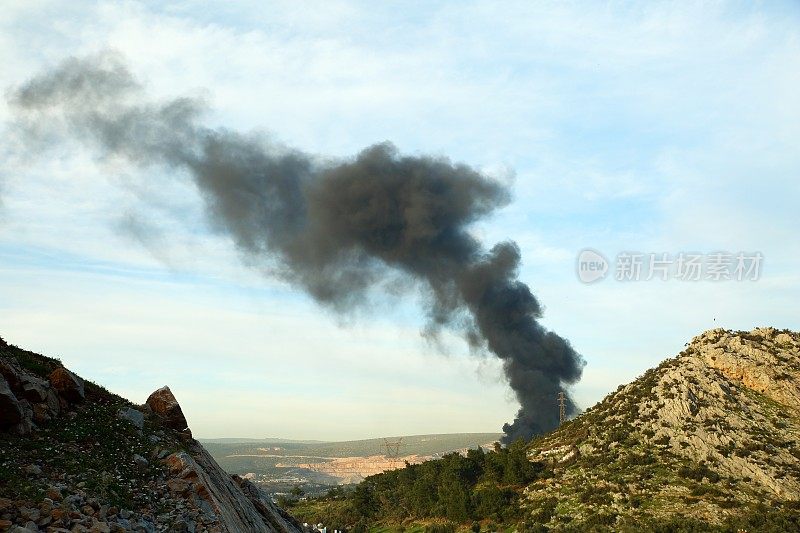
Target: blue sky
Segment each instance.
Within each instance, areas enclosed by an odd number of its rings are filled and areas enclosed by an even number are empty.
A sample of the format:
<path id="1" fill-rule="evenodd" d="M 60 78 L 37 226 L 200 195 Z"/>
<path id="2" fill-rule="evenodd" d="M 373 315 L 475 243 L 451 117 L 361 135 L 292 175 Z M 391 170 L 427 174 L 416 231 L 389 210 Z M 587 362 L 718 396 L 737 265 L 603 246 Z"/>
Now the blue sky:
<path id="1" fill-rule="evenodd" d="M 584 408 L 678 350 L 694 335 L 713 326 L 747 330 L 762 325 L 800 329 L 798 276 L 800 211 L 800 8 L 796 2 L 425 2 L 413 3 L 319 2 L 299 9 L 296 2 L 24 2 L 6 2 L 0 26 L 0 83 L 5 90 L 66 57 L 115 48 L 155 96 L 200 95 L 209 102 L 208 125 L 264 132 L 283 143 L 329 157 L 345 157 L 374 142 L 392 140 L 403 153 L 433 153 L 471 164 L 512 187 L 515 201 L 473 230 L 489 244 L 509 238 L 519 242 L 524 258 L 522 277 L 545 304 L 545 325 L 570 339 L 587 361 L 584 377 L 572 392 Z M 494 360 L 472 356 L 458 338 L 444 338 L 444 354 L 418 335 L 423 322 L 414 299 L 381 301 L 352 317 L 334 316 L 295 291 L 243 265 L 229 241 L 206 225 L 197 193 L 186 178 L 100 160 L 76 144 L 38 152 L 18 143 L 11 111 L 0 102 L 3 142 L 0 154 L 0 334 L 19 345 L 57 356 L 78 372 L 138 402 L 163 383 L 173 387 L 197 436 L 268 436 L 337 439 L 434 432 L 499 430 L 517 409 Z M 752 282 L 660 281 L 579 283 L 574 258 L 587 246 L 613 258 L 618 252 L 760 251 L 765 257 L 761 279 Z"/>

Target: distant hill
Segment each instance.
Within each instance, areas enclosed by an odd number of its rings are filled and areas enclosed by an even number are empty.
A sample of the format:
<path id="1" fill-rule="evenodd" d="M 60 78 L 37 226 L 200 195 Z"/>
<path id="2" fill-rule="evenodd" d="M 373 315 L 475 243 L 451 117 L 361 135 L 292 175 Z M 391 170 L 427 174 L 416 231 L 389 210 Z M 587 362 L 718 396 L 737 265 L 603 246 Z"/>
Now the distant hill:
<path id="1" fill-rule="evenodd" d="M 446 453 L 484 446 L 489 447 L 501 437 L 500 433 L 464 433 L 450 434 L 418 435 L 386 438 L 389 442 L 397 444 L 396 449 L 387 449 L 383 438 L 348 441 L 323 442 L 317 441 L 297 441 L 286 439 L 248 440 L 227 439 L 223 442 L 203 440 L 203 444 L 222 467 L 232 474 L 245 475 L 272 493 L 285 492 L 297 485 L 312 493 L 324 492 L 332 486 L 357 482 L 369 475 L 404 466 L 405 461 L 414 463 L 441 457 Z"/>
<path id="2" fill-rule="evenodd" d="M 519 463 L 517 443 L 509 450 L 446 459 L 369 477 L 352 492 L 296 504 L 292 510 L 299 518 L 319 520 L 332 526 L 401 526 L 411 532 L 415 524 L 448 521 L 456 528 L 513 529 L 520 531 L 800 531 L 800 333 L 761 327 L 748 333 L 714 329 L 694 338 L 677 357 L 669 359 L 551 433 L 523 445 L 529 462 Z"/>
<path id="3" fill-rule="evenodd" d="M 347 441 L 310 441 L 286 439 L 198 439 L 218 458 L 223 459 L 225 454 L 254 454 L 265 453 L 264 448 L 282 448 L 278 450 L 269 450 L 282 454 L 299 454 L 332 457 L 364 457 L 384 453 L 384 438 L 378 438 Z M 399 451 L 401 455 L 435 455 L 490 444 L 499 440 L 502 434 L 498 433 L 457 433 L 453 434 L 439 434 L 386 437 L 391 441 L 400 441 Z"/>
<path id="4" fill-rule="evenodd" d="M 319 443 L 325 441 L 313 440 L 304 440 L 280 438 L 243 438 L 230 437 L 226 438 L 197 438 L 198 441 L 204 444 L 217 444 L 262 443 Z"/>

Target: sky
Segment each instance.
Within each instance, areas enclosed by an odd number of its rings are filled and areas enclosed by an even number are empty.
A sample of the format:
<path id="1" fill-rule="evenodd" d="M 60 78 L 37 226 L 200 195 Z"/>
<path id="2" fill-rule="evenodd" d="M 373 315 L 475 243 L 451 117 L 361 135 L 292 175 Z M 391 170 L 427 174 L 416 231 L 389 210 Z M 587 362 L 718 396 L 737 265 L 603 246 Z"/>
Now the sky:
<path id="1" fill-rule="evenodd" d="M 711 327 L 748 330 L 761 325 L 800 330 L 800 239 L 800 5 L 795 2 L 348 2 L 62 2 L 6 0 L 0 20 L 0 85 L 4 94 L 66 58 L 114 50 L 157 99 L 188 95 L 206 100 L 208 126 L 260 132 L 279 143 L 328 158 L 347 158 L 374 142 L 392 141 L 403 154 L 446 156 L 509 185 L 513 202 L 471 229 L 487 245 L 508 239 L 518 242 L 523 258 L 522 278 L 546 307 L 542 324 L 569 339 L 586 361 L 583 378 L 571 392 L 584 409 L 679 350 L 694 336 Z M 353 314 L 336 315 L 243 259 L 231 242 L 205 219 L 199 194 L 186 177 L 102 159 L 82 145 L 25 146 L 6 98 L 0 109 L 0 336 L 19 346 L 60 358 L 68 368 L 138 403 L 165 383 L 176 393 L 196 437 L 275 437 L 334 440 L 446 432 L 498 432 L 518 408 L 495 359 L 474 354 L 454 335 L 433 346 L 419 333 L 425 322 L 417 299 L 388 296 Z M 650 254 L 695 254 L 707 259 L 717 252 L 762 254 L 756 280 L 616 279 L 622 253 L 641 257 L 647 270 Z M 599 252 L 609 264 L 606 278 L 587 284 L 577 276 L 577 255 L 586 248 Z"/>

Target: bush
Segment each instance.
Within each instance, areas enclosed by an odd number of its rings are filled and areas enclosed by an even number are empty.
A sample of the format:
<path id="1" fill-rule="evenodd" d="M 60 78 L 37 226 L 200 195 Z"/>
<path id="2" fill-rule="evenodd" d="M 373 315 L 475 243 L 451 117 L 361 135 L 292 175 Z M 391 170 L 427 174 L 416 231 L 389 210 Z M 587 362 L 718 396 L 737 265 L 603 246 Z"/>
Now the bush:
<path id="1" fill-rule="evenodd" d="M 679 467 L 678 475 L 685 478 L 692 479 L 699 482 L 706 478 L 713 483 L 717 483 L 720 479 L 720 475 L 716 472 L 708 468 L 706 465 L 702 464 L 694 467 L 686 466 Z"/>
<path id="2" fill-rule="evenodd" d="M 532 515 L 532 519 L 536 522 L 544 524 L 548 523 L 552 518 L 555 513 L 555 511 L 558 501 L 554 496 L 541 502 L 539 507 Z"/>
<path id="3" fill-rule="evenodd" d="M 542 524 L 537 522 L 532 522 L 526 521 L 517 525 L 517 529 L 518 533 L 546 533 L 550 530 L 546 526 Z"/>
<path id="4" fill-rule="evenodd" d="M 440 459 L 413 465 L 407 464 L 405 468 L 368 477 L 352 491 L 333 491 L 319 500 L 336 501 L 341 509 L 345 509 L 355 517 L 349 524 L 362 519 L 367 523 L 374 523 L 376 519 L 400 522 L 407 519 L 422 519 L 439 518 L 462 524 L 488 519 L 514 523 L 520 515 L 518 494 L 521 488 L 536 479 L 552 476 L 552 471 L 540 462 L 530 462 L 527 457 L 527 446 L 521 439 L 504 448 L 499 447 L 488 453 L 481 449 L 469 450 L 465 457 L 457 453 L 448 454 Z M 327 524 L 331 520 L 320 520 Z"/>
<path id="5" fill-rule="evenodd" d="M 366 521 L 362 519 L 355 524 L 351 531 L 351 533 L 368 533 L 369 530 Z"/>

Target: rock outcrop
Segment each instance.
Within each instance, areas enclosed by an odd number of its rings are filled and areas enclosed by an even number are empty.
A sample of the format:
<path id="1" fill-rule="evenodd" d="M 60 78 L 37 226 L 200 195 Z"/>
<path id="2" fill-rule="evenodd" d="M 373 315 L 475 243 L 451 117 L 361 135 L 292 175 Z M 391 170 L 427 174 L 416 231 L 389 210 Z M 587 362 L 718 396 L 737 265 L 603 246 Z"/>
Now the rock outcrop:
<path id="1" fill-rule="evenodd" d="M 0 427 L 5 428 L 17 425 L 22 419 L 23 413 L 21 408 L 19 402 L 6 381 L 4 377 L 0 376 Z"/>
<path id="2" fill-rule="evenodd" d="M 167 385 L 151 393 L 146 402 L 146 406 L 150 408 L 154 414 L 161 418 L 165 426 L 180 432 L 189 432 L 188 424 L 181 408 L 177 400 Z"/>
<path id="3" fill-rule="evenodd" d="M 85 397 L 84 384 L 83 380 L 65 368 L 61 367 L 53 371 L 49 376 L 49 381 L 53 389 L 57 391 L 61 397 L 70 402 L 77 402 L 82 401 Z"/>
<path id="4" fill-rule="evenodd" d="M 143 406 L 137 406 L 83 379 L 63 367 L 59 361 L 21 350 L 0 340 L 0 512 L 0 531 L 144 532 L 153 533 L 157 531 L 241 533 L 247 532 L 294 533 L 302 530 L 301 526 L 273 503 L 267 495 L 247 481 L 228 475 L 192 437 L 182 409 L 167 386 L 152 393 Z"/>
<path id="5" fill-rule="evenodd" d="M 188 497 L 199 506 L 211 510 L 230 531 L 293 531 L 300 528 L 298 524 L 286 514 L 281 512 L 274 503 L 255 486 L 237 476 L 233 477 L 224 472 L 221 468 L 202 446 L 195 444 L 185 452 L 179 452 L 168 456 L 165 460 L 173 477 L 167 482 L 171 492 Z"/>
<path id="6" fill-rule="evenodd" d="M 50 379 L 43 379 L 14 361 L 0 356 L 0 428 L 21 435 L 28 434 L 40 424 L 46 423 L 58 415 L 63 410 L 84 398 L 83 381 L 62 367 L 56 368 L 50 375 Z"/>

